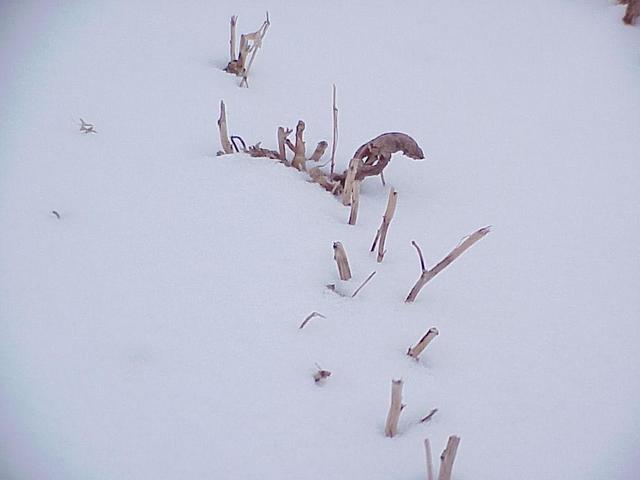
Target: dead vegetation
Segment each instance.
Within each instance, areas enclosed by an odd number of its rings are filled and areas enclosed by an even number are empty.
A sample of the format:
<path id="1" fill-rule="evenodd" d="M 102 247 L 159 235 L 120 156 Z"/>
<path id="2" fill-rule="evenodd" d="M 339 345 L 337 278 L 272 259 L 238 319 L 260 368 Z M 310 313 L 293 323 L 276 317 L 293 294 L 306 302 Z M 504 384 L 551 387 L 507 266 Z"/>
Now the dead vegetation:
<path id="1" fill-rule="evenodd" d="M 420 277 L 410 292 L 405 300 L 406 303 L 414 302 L 422 288 L 434 277 L 448 266 L 463 253 L 474 244 L 490 232 L 490 227 L 484 227 L 469 235 L 442 260 L 431 269 L 426 269 L 424 259 L 420 248 L 415 241 L 411 242 L 416 249 L 419 256 L 422 272 Z"/>
<path id="2" fill-rule="evenodd" d="M 230 20 L 230 61 L 224 69 L 226 72 L 234 74 L 241 78 L 240 87 L 248 87 L 248 78 L 249 72 L 258 51 L 261 47 L 264 38 L 270 25 L 269 13 L 267 11 L 265 20 L 258 30 L 254 32 L 240 35 L 240 41 L 239 52 L 236 58 L 236 34 L 237 16 L 232 16 Z"/>
<path id="3" fill-rule="evenodd" d="M 619 0 L 618 3 L 620 4 L 627 5 L 627 6 L 623 20 L 624 24 L 633 25 L 637 22 L 636 21 L 640 15 L 640 0 Z"/>

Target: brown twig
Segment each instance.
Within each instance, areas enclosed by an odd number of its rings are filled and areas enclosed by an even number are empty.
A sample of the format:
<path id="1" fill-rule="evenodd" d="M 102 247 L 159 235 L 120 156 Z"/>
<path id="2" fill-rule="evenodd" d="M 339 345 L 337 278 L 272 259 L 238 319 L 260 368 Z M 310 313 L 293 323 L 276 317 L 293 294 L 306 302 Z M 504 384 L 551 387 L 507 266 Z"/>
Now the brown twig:
<path id="1" fill-rule="evenodd" d="M 385 247 L 386 238 L 389 227 L 395 213 L 398 193 L 392 188 L 389 193 L 388 201 L 381 225 L 376 234 L 371 248 L 371 252 L 375 251 L 376 244 L 378 247 L 377 262 L 380 263 L 383 259 L 386 252 Z"/>
<path id="2" fill-rule="evenodd" d="M 332 110 L 333 116 L 333 133 L 332 140 L 331 157 L 331 161 L 330 174 L 333 175 L 335 167 L 335 155 L 337 146 L 338 134 L 338 110 L 336 106 L 336 87 L 333 83 L 333 96 L 332 94 L 333 102 L 333 106 Z"/>
<path id="3" fill-rule="evenodd" d="M 438 409 L 436 408 L 434 408 L 424 417 L 420 420 L 420 423 L 424 423 L 429 421 L 438 411 Z"/>
<path id="4" fill-rule="evenodd" d="M 354 292 L 351 296 L 353 298 L 359 293 L 361 289 L 363 289 L 366 285 L 373 277 L 376 273 L 376 271 L 373 271 L 365 280 Z"/>
<path id="5" fill-rule="evenodd" d="M 490 232 L 490 227 L 484 227 L 470 235 L 455 248 L 442 260 L 432 268 L 430 270 L 426 270 L 422 264 L 422 272 L 420 277 L 410 292 L 404 302 L 410 303 L 414 301 L 422 288 L 434 277 L 443 270 L 470 247 Z"/>
<path id="6" fill-rule="evenodd" d="M 438 329 L 435 327 L 431 327 L 427 333 L 423 336 L 415 346 L 408 348 L 407 355 L 418 361 L 420 355 L 426 348 L 429 344 L 439 333 Z"/>
<path id="7" fill-rule="evenodd" d="M 299 327 L 299 329 L 303 329 L 309 321 L 313 318 L 318 317 L 325 318 L 327 317 L 318 312 L 314 311 L 306 317 Z"/>

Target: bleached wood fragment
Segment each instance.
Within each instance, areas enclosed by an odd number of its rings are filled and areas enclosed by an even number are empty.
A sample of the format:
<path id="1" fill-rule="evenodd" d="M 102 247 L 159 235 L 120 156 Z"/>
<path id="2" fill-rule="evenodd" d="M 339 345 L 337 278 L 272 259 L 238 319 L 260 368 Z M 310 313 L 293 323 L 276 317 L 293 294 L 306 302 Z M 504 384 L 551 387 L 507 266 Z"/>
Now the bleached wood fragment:
<path id="1" fill-rule="evenodd" d="M 436 327 L 432 327 L 419 341 L 416 345 L 408 349 L 407 355 L 417 360 L 418 360 L 419 356 L 426 348 L 429 344 L 439 333 L 438 329 Z"/>
<path id="2" fill-rule="evenodd" d="M 392 384 L 391 403 L 385 426 L 385 436 L 390 437 L 394 437 L 397 433 L 398 424 L 401 411 L 404 407 L 402 404 L 402 397 L 403 379 L 392 380 Z"/>
<path id="3" fill-rule="evenodd" d="M 360 183 L 362 182 L 356 180 L 353 184 L 352 189 L 350 214 L 348 224 L 351 225 L 356 225 L 359 205 L 360 189 Z"/>
<path id="4" fill-rule="evenodd" d="M 237 15 L 232 15 L 230 22 L 230 62 L 233 62 L 236 58 L 236 33 Z"/>
<path id="5" fill-rule="evenodd" d="M 361 160 L 357 158 L 352 158 L 349 164 L 345 179 L 344 186 L 342 194 L 342 203 L 346 206 L 350 205 L 352 201 L 353 185 L 356 179 L 356 175 L 361 162 Z"/>
<path id="6" fill-rule="evenodd" d="M 430 443 L 429 439 L 425 439 L 424 442 L 426 457 L 427 480 L 434 480 L 434 470 L 433 465 L 432 452 Z"/>
<path id="7" fill-rule="evenodd" d="M 228 154 L 233 153 L 233 148 L 228 135 L 226 114 L 226 110 L 225 106 L 224 101 L 221 100 L 220 105 L 220 114 L 219 118 L 217 122 L 219 130 L 220 139 L 224 154 Z"/>
<path id="8" fill-rule="evenodd" d="M 339 274 L 341 280 L 346 281 L 351 279 L 351 273 L 347 256 L 346 252 L 341 242 L 333 242 L 334 255 L 334 259 L 336 262 Z"/>
<path id="9" fill-rule="evenodd" d="M 441 462 L 439 471 L 438 480 L 451 480 L 451 477 L 454 463 L 460 441 L 460 437 L 453 435 L 448 438 L 447 445 L 440 458 Z"/>
<path id="10" fill-rule="evenodd" d="M 434 277 L 450 264 L 463 253 L 474 244 L 490 232 L 490 227 L 484 227 L 471 234 L 455 248 L 442 260 L 429 270 L 424 269 L 424 264 L 419 247 L 413 242 L 417 249 L 421 258 L 421 262 L 422 272 L 420 277 L 404 301 L 409 303 L 414 301 L 422 288 Z"/>
<path id="11" fill-rule="evenodd" d="M 328 145 L 326 141 L 322 141 L 317 144 L 316 148 L 313 153 L 309 159 L 309 161 L 311 161 L 318 162 L 324 154 Z"/>
<path id="12" fill-rule="evenodd" d="M 303 135 L 305 127 L 304 121 L 300 120 L 296 127 L 296 138 L 294 150 L 294 157 L 291 163 L 293 167 L 300 171 L 305 171 L 306 169 L 305 165 L 306 161 L 305 154 L 305 143 L 303 139 Z"/>
<path id="13" fill-rule="evenodd" d="M 287 127 L 286 131 L 284 127 L 278 127 L 278 139 L 279 157 L 283 162 L 287 162 L 286 155 L 285 146 L 285 142 L 287 139 L 288 135 L 292 133 L 292 130 Z"/>
<path id="14" fill-rule="evenodd" d="M 386 238 L 389 227 L 395 213 L 397 201 L 398 192 L 391 188 L 385 212 L 383 216 L 382 223 L 376 234 L 370 251 L 373 252 L 378 245 L 377 262 L 381 263 L 386 252 L 385 247 Z"/>

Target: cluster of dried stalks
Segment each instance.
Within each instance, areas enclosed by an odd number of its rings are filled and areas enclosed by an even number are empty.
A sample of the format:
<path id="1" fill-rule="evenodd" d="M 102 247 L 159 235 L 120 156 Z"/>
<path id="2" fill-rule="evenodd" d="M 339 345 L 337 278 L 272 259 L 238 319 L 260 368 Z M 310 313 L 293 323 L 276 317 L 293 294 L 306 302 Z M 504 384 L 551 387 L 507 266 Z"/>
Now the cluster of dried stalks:
<path id="1" fill-rule="evenodd" d="M 623 18 L 623 22 L 629 25 L 635 25 L 636 21 L 640 15 L 640 0 L 618 0 L 619 4 L 627 5 L 624 17 Z"/>
<path id="2" fill-rule="evenodd" d="M 236 34 L 237 16 L 232 16 L 230 20 L 230 61 L 224 69 L 226 72 L 234 74 L 241 78 L 240 87 L 248 87 L 248 77 L 249 71 L 270 25 L 269 15 L 267 11 L 266 19 L 259 29 L 254 32 L 240 35 L 240 45 L 238 54 L 236 57 Z"/>
<path id="3" fill-rule="evenodd" d="M 333 85 L 333 131 L 329 172 L 325 171 L 319 163 L 329 144 L 325 141 L 320 142 L 309 156 L 304 138 L 305 122 L 301 120 L 296 124 L 294 141 L 288 139 L 295 130 L 283 127 L 277 128 L 277 150 L 262 147 L 260 142 L 248 147 L 242 138 L 229 135 L 225 104 L 221 100 L 218 126 L 222 150 L 219 155 L 243 152 L 255 157 L 269 158 L 308 174 L 310 180 L 340 198 L 343 205 L 350 206 L 349 225 L 356 225 L 360 200 L 360 185 L 365 178 L 379 175 L 384 186 L 384 170 L 389 164 L 393 154 L 400 153 L 412 159 L 424 159 L 424 153 L 416 141 L 407 134 L 399 132 L 384 133 L 361 145 L 352 156 L 347 169 L 340 173 L 335 173 L 335 157 L 338 134 L 338 110 L 336 106 L 336 89 Z M 237 56 L 235 43 L 237 16 L 230 17 L 230 60 L 225 70 L 242 78 L 240 86 L 248 86 L 248 73 L 270 25 L 268 13 L 266 20 L 258 31 L 240 36 L 240 50 Z M 469 235 L 442 260 L 430 269 L 426 268 L 422 252 L 416 242 L 412 242 L 418 253 L 422 274 L 405 299 L 407 303 L 414 302 L 422 288 L 436 275 L 490 231 L 488 226 Z M 377 251 L 377 263 L 383 262 L 386 252 L 385 245 L 389 229 L 396 210 L 398 192 L 391 188 L 385 211 L 371 247 L 371 252 Z M 391 402 L 384 429 L 386 437 L 397 436 L 400 416 L 405 406 L 402 402 L 403 380 L 392 380 Z M 441 458 L 438 480 L 450 480 L 453 466 L 460 438 L 451 435 Z M 333 244 L 334 257 L 340 280 L 345 282 L 353 278 L 345 246 L 336 240 Z M 437 327 L 431 327 L 414 345 L 408 348 L 407 355 L 417 361 L 429 345 L 439 334 Z M 428 480 L 435 480 L 429 440 L 425 439 Z M 341 293 L 334 284 L 326 286 L 339 295 L 355 297 L 375 275 L 375 271 L 350 295 Z M 315 383 L 320 384 L 331 376 L 331 372 L 316 365 L 317 369 L 313 376 Z M 327 318 L 319 312 L 312 312 L 300 324 L 299 329 L 303 329 L 313 318 Z M 438 409 L 432 409 L 420 422 L 428 422 L 435 414 Z"/>

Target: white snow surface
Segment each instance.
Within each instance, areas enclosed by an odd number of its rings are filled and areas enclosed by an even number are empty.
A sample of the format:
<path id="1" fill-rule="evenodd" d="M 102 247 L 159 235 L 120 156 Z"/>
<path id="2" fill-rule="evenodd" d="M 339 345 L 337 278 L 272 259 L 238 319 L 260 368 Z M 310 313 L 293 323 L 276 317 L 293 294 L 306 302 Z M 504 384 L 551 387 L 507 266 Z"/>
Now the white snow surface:
<path id="1" fill-rule="evenodd" d="M 108 2 L 8 1 L 0 6 L 0 472 L 1 480 L 354 479 L 426 479 L 423 438 L 430 438 L 437 458 L 451 433 L 461 437 L 453 479 L 632 479 L 640 476 L 640 297 L 640 194 L 640 29 L 621 24 L 622 8 L 604 0 L 511 2 L 502 1 L 294 2 L 112 0 Z M 305 119 L 308 150 L 331 137 L 331 83 L 337 84 L 340 132 L 337 158 L 341 170 L 359 145 L 385 131 L 403 131 L 416 138 L 428 158 L 418 162 L 396 155 L 386 170 L 387 188 L 374 177 L 363 182 L 359 224 L 347 226 L 348 209 L 292 168 L 241 154 L 218 157 L 218 102 L 225 99 L 231 133 L 275 149 L 277 128 Z M 238 13 L 238 32 L 256 30 L 268 8 L 272 24 L 254 64 L 246 90 L 221 69 L 228 60 L 228 17 Z M 432 266 L 468 234 L 489 224 L 493 231 L 427 285 L 413 305 L 402 301 L 420 273 L 412 239 L 419 243 Z M 384 262 L 378 265 L 368 250 L 383 213 L 390 185 L 399 191 L 398 209 L 390 229 Z M 406 381 L 399 435 L 391 440 L 383 435 L 392 378 Z M 331 247 L 333 240 L 345 244 L 355 278 L 344 285 L 338 280 Z M 432 325 L 441 331 L 417 363 L 404 354 Z M 356 298 L 342 298 L 324 288 L 329 282 L 351 292 L 374 269 L 378 273 Z M 314 363 L 333 372 L 323 386 L 313 384 Z M 79 116 L 96 125 L 96 135 L 79 133 Z M 298 326 L 312 310 L 325 314 L 299 331 Z M 425 425 L 417 421 L 436 406 L 440 411 Z"/>

